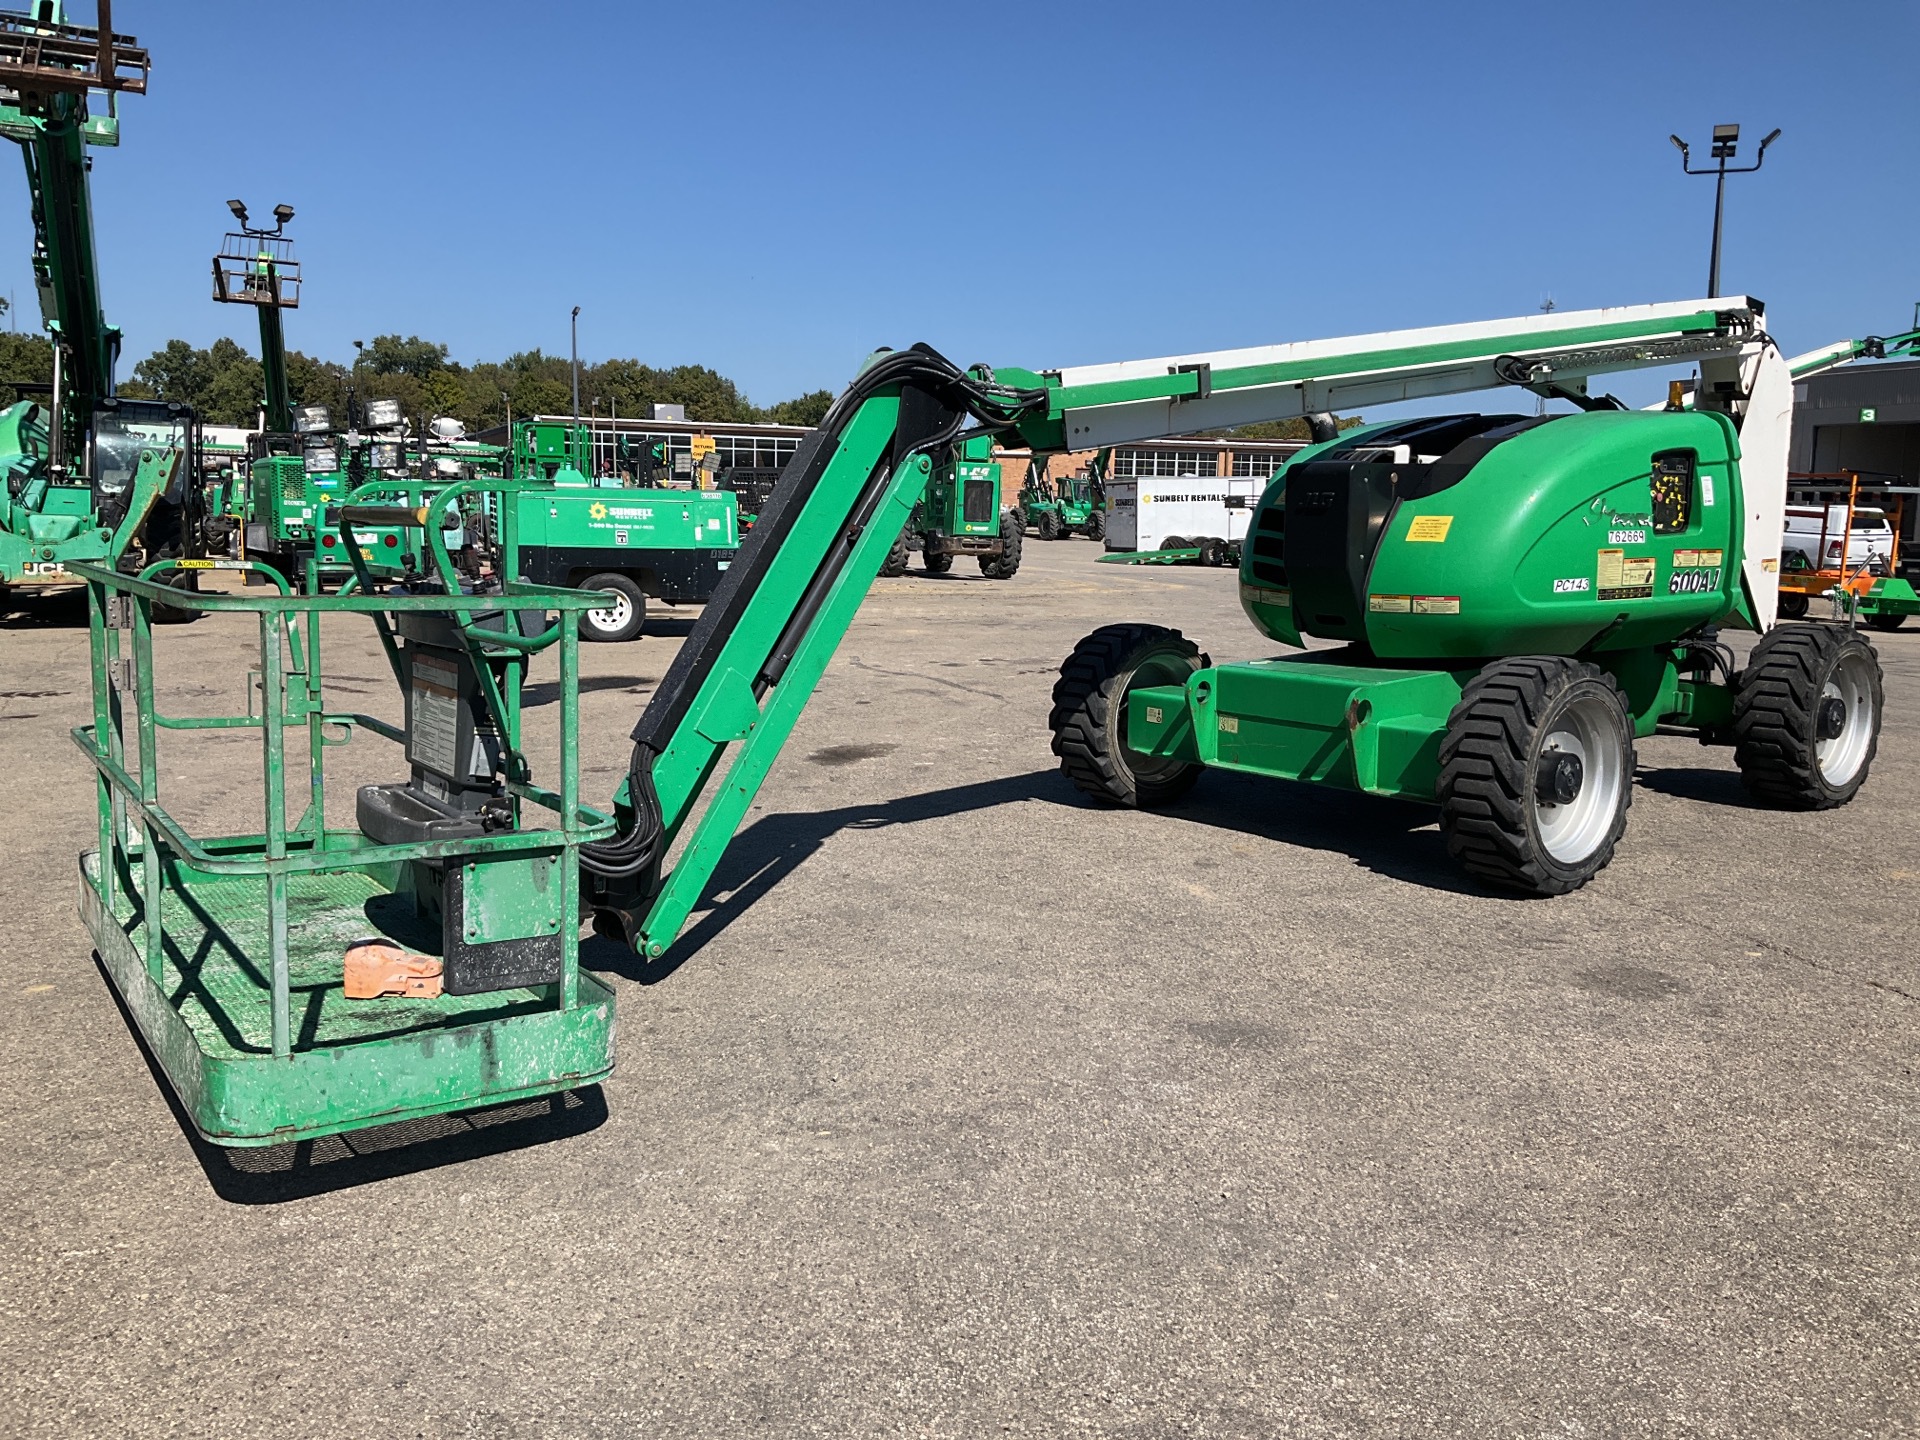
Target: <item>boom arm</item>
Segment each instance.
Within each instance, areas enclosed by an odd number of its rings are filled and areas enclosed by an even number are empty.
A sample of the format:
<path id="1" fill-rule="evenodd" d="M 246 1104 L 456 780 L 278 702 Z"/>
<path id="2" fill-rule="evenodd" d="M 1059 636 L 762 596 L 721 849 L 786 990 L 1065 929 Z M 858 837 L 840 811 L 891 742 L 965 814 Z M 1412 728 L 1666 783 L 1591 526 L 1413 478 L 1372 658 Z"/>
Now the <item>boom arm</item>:
<path id="1" fill-rule="evenodd" d="M 931 474 L 931 453 L 951 442 L 967 420 L 1041 450 L 1080 449 L 1368 404 L 1514 385 L 1564 384 L 1597 374 L 1695 358 L 1702 368 L 1701 404 L 1740 416 L 1764 507 L 1784 504 L 1787 380 L 1753 300 L 1722 300 L 1565 314 L 1046 372 L 961 370 L 926 348 L 882 353 L 840 398 L 800 449 L 638 723 L 618 838 L 586 849 L 587 889 L 599 914 L 616 919 L 630 944 L 648 957 L 663 954 L 692 910 Z M 668 851 L 685 841 L 670 870 Z"/>

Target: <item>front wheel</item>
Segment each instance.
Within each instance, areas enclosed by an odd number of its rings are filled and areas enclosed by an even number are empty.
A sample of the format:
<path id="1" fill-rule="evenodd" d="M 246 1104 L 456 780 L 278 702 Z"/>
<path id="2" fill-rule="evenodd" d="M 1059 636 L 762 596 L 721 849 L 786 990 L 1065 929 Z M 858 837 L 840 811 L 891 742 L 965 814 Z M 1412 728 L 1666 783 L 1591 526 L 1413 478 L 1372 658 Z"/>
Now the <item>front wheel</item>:
<path id="1" fill-rule="evenodd" d="M 981 555 L 978 562 L 981 573 L 989 579 L 1001 580 L 1010 579 L 1019 569 L 1022 557 L 1023 537 L 1017 512 L 1010 510 L 1003 514 L 1000 527 L 1002 549 L 998 555 Z"/>
<path id="2" fill-rule="evenodd" d="M 1064 529 L 1061 514 L 1057 510 L 1049 508 L 1040 511 L 1035 524 L 1040 539 L 1048 541 L 1059 540 L 1062 536 Z"/>
<path id="3" fill-rule="evenodd" d="M 1094 510 L 1089 515 L 1084 527 L 1087 538 L 1096 542 L 1103 541 L 1106 533 L 1106 515 L 1104 511 Z"/>
<path id="4" fill-rule="evenodd" d="M 1809 609 L 1808 597 L 1801 593 L 1781 591 L 1778 598 L 1778 613 L 1781 618 L 1796 620 L 1805 618 Z"/>
<path id="5" fill-rule="evenodd" d="M 638 637 L 644 625 L 646 597 L 637 584 L 625 575 L 614 573 L 602 573 L 590 577 L 578 587 L 583 590 L 612 592 L 613 603 L 581 612 L 578 624 L 581 639 L 598 642 L 622 642 Z"/>
<path id="6" fill-rule="evenodd" d="M 1212 662 L 1177 630 L 1142 623 L 1103 626 L 1082 639 L 1061 666 L 1053 692 L 1049 724 L 1062 771 L 1082 793 L 1104 803 L 1131 808 L 1153 808 L 1170 803 L 1191 788 L 1204 767 L 1196 762 L 1146 755 L 1126 745 L 1126 696 L 1142 686 L 1184 685 L 1191 674 Z"/>
<path id="7" fill-rule="evenodd" d="M 924 548 L 922 552 L 921 563 L 925 572 L 930 575 L 939 575 L 949 573 L 953 564 L 953 556 L 947 552 Z"/>
<path id="8" fill-rule="evenodd" d="M 1873 630 L 1884 633 L 1890 633 L 1901 629 L 1908 617 L 1903 614 L 1881 612 L 1866 616 L 1866 624 Z"/>
<path id="9" fill-rule="evenodd" d="M 1560 656 L 1523 656 L 1495 661 L 1470 680 L 1450 717 L 1440 746 L 1440 825 L 1449 853 L 1476 877 L 1500 887 L 1540 895 L 1559 895 L 1580 888 L 1609 863 L 1626 824 L 1635 760 L 1632 730 L 1617 682 L 1598 667 Z"/>
<path id="10" fill-rule="evenodd" d="M 1882 674 L 1876 651 L 1862 635 L 1838 625 L 1818 623 L 1771 630 L 1755 647 L 1735 683 L 1732 726 L 1736 758 L 1746 790 L 1760 803 L 1784 809 L 1813 810 L 1833 808 L 1849 801 L 1865 781 L 1876 751 L 1883 710 Z"/>

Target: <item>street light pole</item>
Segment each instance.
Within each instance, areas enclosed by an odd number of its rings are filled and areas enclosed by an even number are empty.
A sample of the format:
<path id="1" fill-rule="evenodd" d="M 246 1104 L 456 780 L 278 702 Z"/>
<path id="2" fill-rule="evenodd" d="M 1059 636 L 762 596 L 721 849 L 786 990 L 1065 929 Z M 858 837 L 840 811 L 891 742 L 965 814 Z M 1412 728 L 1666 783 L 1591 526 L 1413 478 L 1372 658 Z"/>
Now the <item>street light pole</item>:
<path id="1" fill-rule="evenodd" d="M 580 413 L 579 374 L 577 335 L 577 324 L 581 306 L 575 305 L 571 313 L 571 367 L 572 389 L 572 426 L 569 449 L 578 468 L 577 441 Z"/>
<path id="2" fill-rule="evenodd" d="M 1768 147 L 1783 133 L 1777 127 L 1761 140 L 1754 164 L 1744 167 L 1729 167 L 1727 161 L 1735 156 L 1740 127 L 1736 124 L 1720 124 L 1713 127 L 1711 157 L 1717 162 L 1714 168 L 1697 170 L 1691 167 L 1689 146 L 1677 135 L 1670 135 L 1670 141 L 1682 154 L 1684 173 L 1691 175 L 1714 175 L 1716 179 L 1716 194 L 1711 246 L 1708 298 L 1717 298 L 1720 294 L 1720 269 L 1725 177 L 1729 174 L 1753 173 L 1762 167 Z"/>

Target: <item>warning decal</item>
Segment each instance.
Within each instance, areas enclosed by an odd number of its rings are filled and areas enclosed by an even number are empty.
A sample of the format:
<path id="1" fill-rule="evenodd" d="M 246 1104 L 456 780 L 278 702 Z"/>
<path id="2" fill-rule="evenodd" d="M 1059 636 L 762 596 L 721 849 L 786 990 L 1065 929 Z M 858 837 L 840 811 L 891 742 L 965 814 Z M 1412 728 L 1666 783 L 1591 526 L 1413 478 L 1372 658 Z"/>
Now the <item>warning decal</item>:
<path id="1" fill-rule="evenodd" d="M 1597 555 L 1597 593 L 1600 600 L 1618 600 L 1650 598 L 1656 569 L 1655 557 L 1627 557 L 1624 551 L 1617 549 L 1601 549 Z"/>
<path id="2" fill-rule="evenodd" d="M 1407 613 L 1411 611 L 1413 597 L 1409 595 L 1396 595 L 1370 594 L 1368 601 L 1369 612 L 1379 613 Z"/>
<path id="3" fill-rule="evenodd" d="M 1413 517 L 1406 538 L 1410 542 L 1426 542 L 1437 543 L 1446 541 L 1454 516 L 1449 515 L 1424 515 Z"/>
<path id="4" fill-rule="evenodd" d="M 1460 599 L 1456 596 L 1413 596 L 1411 608 L 1413 614 L 1460 614 Z"/>

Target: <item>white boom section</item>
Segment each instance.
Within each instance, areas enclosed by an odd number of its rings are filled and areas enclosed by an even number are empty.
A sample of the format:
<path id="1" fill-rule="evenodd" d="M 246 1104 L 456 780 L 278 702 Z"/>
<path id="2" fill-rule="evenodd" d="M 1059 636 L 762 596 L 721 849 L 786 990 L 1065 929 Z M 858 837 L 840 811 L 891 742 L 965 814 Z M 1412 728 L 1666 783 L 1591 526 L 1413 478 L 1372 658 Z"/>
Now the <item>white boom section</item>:
<path id="1" fill-rule="evenodd" d="M 1074 450 L 1303 416 L 1492 389 L 1512 381 L 1496 371 L 1496 362 L 1511 356 L 1530 379 L 1572 385 L 1593 375 L 1736 354 L 1760 333 L 1761 305 L 1745 296 L 1559 313 L 1060 369 L 1066 438 Z M 1120 382 L 1146 380 L 1205 368 L 1211 375 L 1210 395 L 1101 403 L 1106 397 L 1090 394 L 1093 404 L 1076 408 L 1074 391 Z M 1722 317 L 1713 329 L 1701 329 L 1702 316 Z"/>
<path id="2" fill-rule="evenodd" d="M 1764 307 L 1747 296 L 1712 299 L 1560 313 L 1061 369 L 1059 401 L 1068 446 L 1076 450 L 1296 417 L 1491 389 L 1504 385 L 1583 387 L 1589 376 L 1688 362 L 1700 365 L 1695 407 L 1727 412 L 1739 427 L 1743 507 L 1742 575 L 1760 628 L 1770 628 L 1776 614 L 1793 376 L 1761 324 Z M 1197 394 L 1132 398 L 1127 387 L 1198 371 Z"/>

